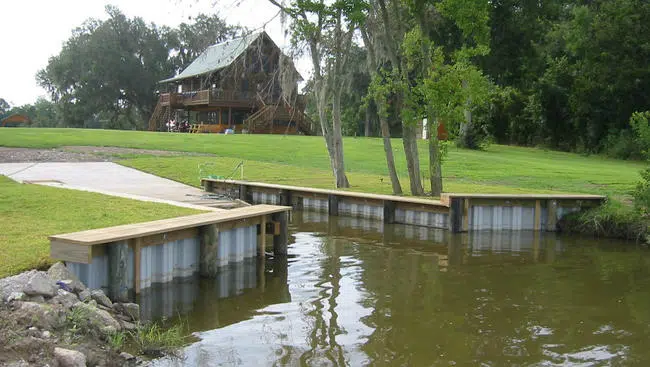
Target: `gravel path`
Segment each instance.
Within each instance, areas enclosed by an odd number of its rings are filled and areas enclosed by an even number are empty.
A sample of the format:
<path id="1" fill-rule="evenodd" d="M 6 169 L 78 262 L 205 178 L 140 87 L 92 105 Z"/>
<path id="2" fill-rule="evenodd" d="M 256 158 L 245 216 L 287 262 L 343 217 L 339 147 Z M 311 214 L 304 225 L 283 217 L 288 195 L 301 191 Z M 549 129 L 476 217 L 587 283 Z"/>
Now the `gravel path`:
<path id="1" fill-rule="evenodd" d="M 130 154 L 139 154 L 157 156 L 205 156 L 209 154 L 172 151 L 154 150 L 111 147 L 77 146 L 70 146 L 61 148 L 45 149 L 15 148 L 11 147 L 0 147 L 0 163 L 42 162 L 108 162 L 120 159 L 121 155 Z"/>

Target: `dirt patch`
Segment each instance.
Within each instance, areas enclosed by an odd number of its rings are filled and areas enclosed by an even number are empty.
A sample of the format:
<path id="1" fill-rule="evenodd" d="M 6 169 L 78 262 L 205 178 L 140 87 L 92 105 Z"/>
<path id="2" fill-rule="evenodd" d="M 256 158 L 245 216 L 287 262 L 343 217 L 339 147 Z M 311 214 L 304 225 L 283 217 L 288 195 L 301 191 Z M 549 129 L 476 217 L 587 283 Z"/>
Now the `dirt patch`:
<path id="1" fill-rule="evenodd" d="M 98 155 L 72 152 L 59 149 L 37 149 L 0 147 L 0 163 L 38 162 L 78 162 L 101 161 L 110 161 L 112 157 L 107 156 L 103 157 Z"/>
<path id="2" fill-rule="evenodd" d="M 0 163 L 41 162 L 105 162 L 114 161 L 122 158 L 126 155 L 174 156 L 211 156 L 211 154 L 206 154 L 190 152 L 155 150 L 112 147 L 76 146 L 66 146 L 61 148 L 45 149 L 15 148 L 11 147 L 0 147 Z"/>

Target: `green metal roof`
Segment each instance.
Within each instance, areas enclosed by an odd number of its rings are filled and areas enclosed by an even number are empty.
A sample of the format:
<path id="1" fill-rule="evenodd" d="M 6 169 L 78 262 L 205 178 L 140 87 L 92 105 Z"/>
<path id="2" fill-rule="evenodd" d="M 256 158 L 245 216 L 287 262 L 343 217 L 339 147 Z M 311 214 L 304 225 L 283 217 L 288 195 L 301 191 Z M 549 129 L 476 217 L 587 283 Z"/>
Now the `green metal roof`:
<path id="1" fill-rule="evenodd" d="M 171 82 L 212 72 L 226 67 L 232 64 L 240 55 L 244 53 L 252 43 L 266 32 L 263 31 L 254 33 L 210 46 L 185 69 L 177 76 L 160 81 L 159 83 Z"/>

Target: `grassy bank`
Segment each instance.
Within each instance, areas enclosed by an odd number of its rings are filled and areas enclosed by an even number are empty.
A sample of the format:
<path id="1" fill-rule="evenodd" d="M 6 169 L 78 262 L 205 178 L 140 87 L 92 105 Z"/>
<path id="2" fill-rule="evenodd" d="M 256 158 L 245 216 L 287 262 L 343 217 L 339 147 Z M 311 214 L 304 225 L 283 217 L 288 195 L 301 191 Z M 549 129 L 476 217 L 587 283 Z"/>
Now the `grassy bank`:
<path id="1" fill-rule="evenodd" d="M 43 267 L 50 264 L 48 235 L 70 232 L 116 225 L 147 221 L 197 213 L 195 210 L 163 204 L 144 202 L 86 192 L 48 187 L 37 185 L 25 185 L 17 183 L 0 175 L 0 217 L 2 221 L 0 235 L 0 277 L 11 275 L 27 269 Z"/>
<path id="2" fill-rule="evenodd" d="M 327 154 L 322 137 L 264 135 L 236 135 L 180 134 L 122 131 L 63 129 L 4 129 L 0 135 L 0 146 L 47 148 L 75 145 L 111 146 L 134 148 L 211 153 L 219 157 L 173 157 L 139 158 L 124 160 L 123 164 L 198 186 L 198 165 L 207 162 L 215 163 L 210 173 L 226 176 L 240 160 L 245 160 L 245 179 L 271 182 L 332 188 Z M 446 191 L 464 192 L 541 193 L 549 192 L 602 194 L 625 199 L 639 178 L 638 172 L 646 165 L 639 162 L 620 161 L 597 156 L 587 156 L 537 149 L 493 145 L 483 152 L 451 148 L 443 167 Z M 346 164 L 353 190 L 371 192 L 390 192 L 390 188 L 381 138 L 345 138 L 344 143 Z M 408 177 L 401 140 L 395 139 L 393 144 L 398 172 L 402 178 Z M 419 144 L 423 175 L 427 175 L 428 154 L 425 141 Z M 402 181 L 403 190 L 408 191 L 408 182 Z"/>

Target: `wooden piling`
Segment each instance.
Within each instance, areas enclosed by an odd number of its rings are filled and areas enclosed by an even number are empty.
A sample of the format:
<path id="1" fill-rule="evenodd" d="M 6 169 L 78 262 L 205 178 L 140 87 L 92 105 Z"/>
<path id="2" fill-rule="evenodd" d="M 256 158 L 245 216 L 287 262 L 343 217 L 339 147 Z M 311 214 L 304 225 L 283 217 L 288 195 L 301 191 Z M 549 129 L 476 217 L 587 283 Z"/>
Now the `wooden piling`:
<path id="1" fill-rule="evenodd" d="M 288 252 L 288 212 L 280 212 L 272 214 L 272 220 L 279 223 L 279 233 L 274 233 L 273 242 L 273 250 L 275 256 L 286 256 Z"/>
<path id="2" fill-rule="evenodd" d="M 141 289 L 141 252 L 142 242 L 143 242 L 142 238 L 138 238 L 132 241 L 134 242 L 133 248 L 134 254 L 134 289 L 136 294 L 139 294 Z"/>
<path id="3" fill-rule="evenodd" d="M 292 192 L 289 190 L 281 190 L 280 197 L 280 202 L 279 204 L 283 206 L 291 206 L 292 204 Z"/>
<path id="4" fill-rule="evenodd" d="M 339 204 L 339 198 L 338 196 L 333 194 L 329 194 L 328 197 L 328 211 L 329 215 L 336 216 L 340 215 L 339 214 L 339 207 L 338 202 Z"/>
<path id="5" fill-rule="evenodd" d="M 244 201 L 248 203 L 252 203 L 252 198 L 248 198 L 250 193 L 247 186 L 243 184 L 242 184 L 240 185 L 239 186 L 239 199 Z"/>
<path id="6" fill-rule="evenodd" d="M 536 231 L 539 231 L 541 227 L 541 205 L 540 200 L 536 200 L 535 202 L 534 217 L 534 222 L 533 224 L 534 228 L 532 228 Z"/>
<path id="7" fill-rule="evenodd" d="M 548 200 L 547 203 L 547 212 L 546 231 L 554 232 L 557 231 L 557 212 L 558 204 L 557 200 Z"/>
<path id="8" fill-rule="evenodd" d="M 265 256 L 266 240 L 266 222 L 267 224 L 266 216 L 263 216 L 261 220 L 260 229 L 260 236 L 258 244 L 257 256 L 263 260 Z"/>
<path id="9" fill-rule="evenodd" d="M 459 233 L 462 231 L 463 221 L 463 205 L 464 199 L 457 197 L 450 198 L 449 211 L 449 231 L 452 233 Z"/>
<path id="10" fill-rule="evenodd" d="M 128 271 L 127 264 L 128 262 L 129 246 L 126 241 L 121 241 L 107 246 L 109 273 L 109 297 L 115 301 L 124 302 L 129 302 L 128 293 L 129 286 L 128 281 Z"/>
<path id="11" fill-rule="evenodd" d="M 201 233 L 200 240 L 200 258 L 199 271 L 201 276 L 206 277 L 210 277 L 216 275 L 218 271 L 219 230 L 216 225 L 208 225 L 201 227 L 200 232 Z"/>
<path id="12" fill-rule="evenodd" d="M 383 219 L 384 223 L 389 224 L 394 223 L 395 221 L 395 217 L 396 203 L 393 201 L 384 200 L 383 203 Z"/>

